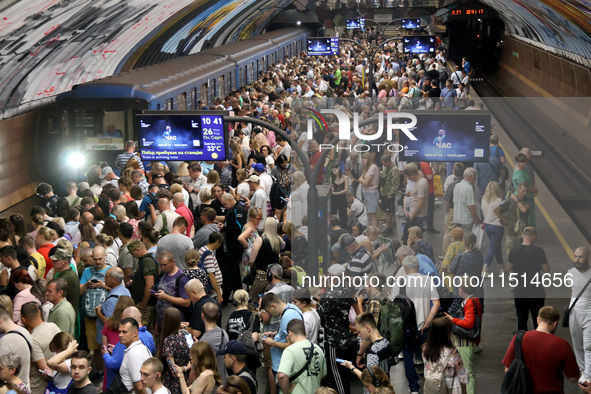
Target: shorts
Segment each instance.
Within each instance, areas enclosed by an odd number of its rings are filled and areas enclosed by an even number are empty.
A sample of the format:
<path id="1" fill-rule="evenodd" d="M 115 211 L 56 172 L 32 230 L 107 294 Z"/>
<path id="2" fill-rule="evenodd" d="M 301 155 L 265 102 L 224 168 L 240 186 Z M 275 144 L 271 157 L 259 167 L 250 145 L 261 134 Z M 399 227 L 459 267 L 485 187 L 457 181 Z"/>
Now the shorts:
<path id="1" fill-rule="evenodd" d="M 395 206 L 394 208 L 395 198 L 390 198 L 386 196 L 383 196 L 379 198 L 381 201 L 379 205 L 382 211 L 386 213 L 391 213 L 395 212 Z"/>
<path id="2" fill-rule="evenodd" d="M 87 340 L 87 345 L 89 350 L 95 350 L 100 349 L 101 345 L 97 341 L 96 318 L 84 317 L 85 325 L 85 332 Z"/>
<path id="3" fill-rule="evenodd" d="M 377 212 L 379 197 L 379 193 L 377 192 L 362 192 L 363 198 L 363 204 L 365 205 L 367 212 L 368 213 L 372 214 Z"/>

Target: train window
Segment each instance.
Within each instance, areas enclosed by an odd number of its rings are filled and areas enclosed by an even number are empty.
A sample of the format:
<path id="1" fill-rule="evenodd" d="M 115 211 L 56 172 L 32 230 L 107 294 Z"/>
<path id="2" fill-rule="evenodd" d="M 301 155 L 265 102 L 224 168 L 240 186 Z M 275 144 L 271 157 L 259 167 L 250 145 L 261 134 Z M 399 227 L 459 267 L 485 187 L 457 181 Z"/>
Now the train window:
<path id="1" fill-rule="evenodd" d="M 173 108 L 173 99 L 171 98 L 172 99 L 167 99 L 165 102 L 165 110 L 172 110 Z"/>
<path id="2" fill-rule="evenodd" d="M 161 107 L 159 103 L 156 105 L 156 108 L 158 111 L 161 110 Z"/>
<path id="3" fill-rule="evenodd" d="M 187 97 L 186 92 L 182 92 L 184 93 L 179 94 L 177 98 L 178 104 L 178 110 L 187 110 Z"/>
<path id="4" fill-rule="evenodd" d="M 245 83 L 247 86 L 250 83 L 249 78 L 249 70 L 247 65 L 244 66 Z"/>
<path id="5" fill-rule="evenodd" d="M 226 95 L 225 77 L 224 75 L 220 75 L 218 78 L 218 84 L 219 96 L 224 98 Z"/>
<path id="6" fill-rule="evenodd" d="M 65 137 L 75 141 L 80 141 L 86 148 L 86 150 L 124 150 L 124 139 L 128 137 L 125 111 L 83 110 L 74 109 L 67 113 L 68 121 L 67 128 L 62 123 L 62 129 Z"/>
<path id="7" fill-rule="evenodd" d="M 245 85 L 243 79 L 243 70 L 241 67 L 239 70 L 239 84 L 240 86 L 244 86 Z"/>
<path id="8" fill-rule="evenodd" d="M 228 75 L 228 81 L 229 89 L 231 90 L 233 89 L 233 85 L 232 72 L 229 72 Z"/>
<path id="9" fill-rule="evenodd" d="M 254 66 L 254 62 L 251 62 L 251 67 L 252 79 L 250 79 L 254 82 L 255 81 L 257 77 L 256 70 Z"/>
<path id="10" fill-rule="evenodd" d="M 191 90 L 191 94 L 189 106 L 189 109 L 198 109 L 197 107 L 196 98 L 197 94 L 196 93 L 196 88 L 192 88 Z"/>
<path id="11" fill-rule="evenodd" d="M 207 81 L 206 83 L 202 84 L 200 90 L 200 100 L 206 105 L 208 105 L 209 102 L 208 97 L 208 93 L 209 85 Z"/>
<path id="12" fill-rule="evenodd" d="M 215 78 L 211 80 L 212 84 L 212 95 L 215 97 L 219 96 L 218 95 L 218 88 L 216 79 Z"/>

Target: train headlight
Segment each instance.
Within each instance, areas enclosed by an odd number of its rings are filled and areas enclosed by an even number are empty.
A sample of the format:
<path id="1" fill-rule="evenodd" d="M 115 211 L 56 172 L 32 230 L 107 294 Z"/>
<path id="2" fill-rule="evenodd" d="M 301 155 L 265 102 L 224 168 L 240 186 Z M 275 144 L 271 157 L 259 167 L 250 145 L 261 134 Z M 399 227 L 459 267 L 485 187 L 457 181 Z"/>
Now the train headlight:
<path id="1" fill-rule="evenodd" d="M 84 164 L 85 158 L 83 154 L 79 152 L 73 152 L 69 154 L 67 161 L 70 166 L 74 168 L 78 168 L 82 166 Z"/>

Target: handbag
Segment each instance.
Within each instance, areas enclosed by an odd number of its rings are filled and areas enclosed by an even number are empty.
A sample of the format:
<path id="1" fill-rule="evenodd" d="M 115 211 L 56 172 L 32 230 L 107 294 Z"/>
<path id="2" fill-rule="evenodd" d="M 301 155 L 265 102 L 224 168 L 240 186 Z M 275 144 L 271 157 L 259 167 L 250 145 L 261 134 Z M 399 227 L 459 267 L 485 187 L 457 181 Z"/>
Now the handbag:
<path id="1" fill-rule="evenodd" d="M 572 304 L 572 305 L 568 306 L 565 310 L 562 322 L 562 326 L 566 328 L 570 327 L 569 326 L 569 322 L 570 312 L 577 302 L 583 293 L 591 283 L 591 279 L 589 279 L 583 288 L 580 292 L 575 300 Z"/>
<path id="2" fill-rule="evenodd" d="M 475 309 L 476 315 L 473 327 L 471 329 L 467 329 L 454 324 L 452 327 L 452 333 L 458 337 L 465 339 L 473 339 L 477 338 L 480 334 L 481 328 L 481 319 L 478 313 L 478 309 L 475 300 L 472 298 L 470 298 Z M 462 308 L 459 313 L 458 319 L 464 320 L 464 309 Z"/>
<path id="3" fill-rule="evenodd" d="M 433 179 L 434 197 L 437 198 L 442 198 L 444 197 L 444 193 L 440 175 L 435 175 Z"/>
<path id="4" fill-rule="evenodd" d="M 108 394 L 112 394 L 131 393 L 134 391 L 132 390 L 128 390 L 127 388 L 122 381 L 122 379 L 120 373 L 117 373 L 114 378 L 110 387 L 108 387 L 105 393 Z"/>
<path id="5" fill-rule="evenodd" d="M 520 220 L 520 212 L 518 206 L 516 206 L 517 214 L 517 219 L 514 225 L 513 231 L 517 234 L 522 234 L 523 231 L 527 225 L 521 218 Z"/>
<path id="6" fill-rule="evenodd" d="M 446 367 L 449 360 L 456 350 L 454 348 L 450 353 L 445 360 L 443 364 L 436 364 L 431 373 L 427 375 L 425 373 L 424 393 L 433 394 L 447 394 L 449 391 L 445 378 L 444 373 Z M 455 379 L 455 371 L 454 373 L 454 381 Z M 453 379 L 452 381 L 452 389 L 453 387 Z"/>
<path id="7" fill-rule="evenodd" d="M 476 236 L 477 240 L 476 245 L 481 250 L 484 237 L 484 231 L 482 227 L 484 227 L 482 225 L 474 224 L 472 230 L 472 231 Z"/>

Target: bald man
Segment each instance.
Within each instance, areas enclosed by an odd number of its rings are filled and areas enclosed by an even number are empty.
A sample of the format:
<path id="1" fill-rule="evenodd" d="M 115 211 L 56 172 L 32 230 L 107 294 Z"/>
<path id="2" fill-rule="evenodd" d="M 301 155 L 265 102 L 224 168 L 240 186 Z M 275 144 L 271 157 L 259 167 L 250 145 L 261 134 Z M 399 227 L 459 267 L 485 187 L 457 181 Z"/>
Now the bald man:
<path id="1" fill-rule="evenodd" d="M 94 265 L 85 269 L 80 279 L 80 296 L 82 299 L 82 306 L 84 314 L 85 328 L 88 349 L 94 352 L 94 360 L 98 371 L 103 370 L 103 358 L 99 351 L 102 341 L 97 341 L 97 320 L 96 310 L 103 302 L 112 288 L 105 283 L 105 277 L 110 267 L 106 263 L 106 251 L 104 247 L 100 246 L 96 246 L 92 251 L 92 258 Z"/>
<path id="2" fill-rule="evenodd" d="M 129 318 L 133 318 L 138 322 L 139 328 L 139 338 L 142 343 L 151 351 L 153 355 L 156 354 L 156 349 L 153 336 L 142 323 L 142 315 L 139 309 L 133 306 L 125 309 L 122 314 L 121 319 Z"/>
<path id="3" fill-rule="evenodd" d="M 223 349 L 224 349 L 229 340 L 228 334 L 223 329 L 219 327 L 217 323 L 220 313 L 220 309 L 216 303 L 212 302 L 204 303 L 201 313 L 201 317 L 204 323 L 205 332 L 199 340 L 210 344 L 218 356 L 217 357 L 218 371 L 223 382 L 227 379 L 227 371 L 223 361 L 224 357 L 218 353 Z"/>
<path id="4" fill-rule="evenodd" d="M 574 267 L 569 270 L 567 274 L 572 276 L 571 299 L 569 305 L 571 309 L 569 317 L 569 326 L 572 339 L 573 348 L 579 368 L 582 373 L 580 381 L 591 382 L 591 350 L 587 350 L 591 347 L 591 286 L 590 251 L 588 247 L 578 247 L 574 253 Z"/>
<path id="5" fill-rule="evenodd" d="M 185 232 L 186 236 L 190 237 L 192 236 L 192 232 L 194 228 L 194 218 L 193 214 L 190 210 L 185 203 L 185 199 L 182 193 L 175 193 L 173 197 L 173 204 L 175 208 L 175 212 L 186 219 L 187 223 L 187 227 Z"/>
<path id="6" fill-rule="evenodd" d="M 181 215 L 172 210 L 170 206 L 170 202 L 168 198 L 160 198 L 158 201 L 158 208 L 161 214 L 157 216 L 154 226 L 154 229 L 158 231 L 163 235 L 169 234 L 172 230 L 175 219 Z M 162 229 L 165 224 L 168 230 L 165 234 L 162 234 Z"/>
<path id="7" fill-rule="evenodd" d="M 96 323 L 96 342 L 102 343 L 102 330 L 107 319 L 112 316 L 119 297 L 124 296 L 131 297 L 131 294 L 124 284 L 123 280 L 124 278 L 124 274 L 122 269 L 118 267 L 112 267 L 107 270 L 104 280 L 106 287 L 111 288 L 104 302 L 99 306 L 95 310 L 97 316 Z"/>

